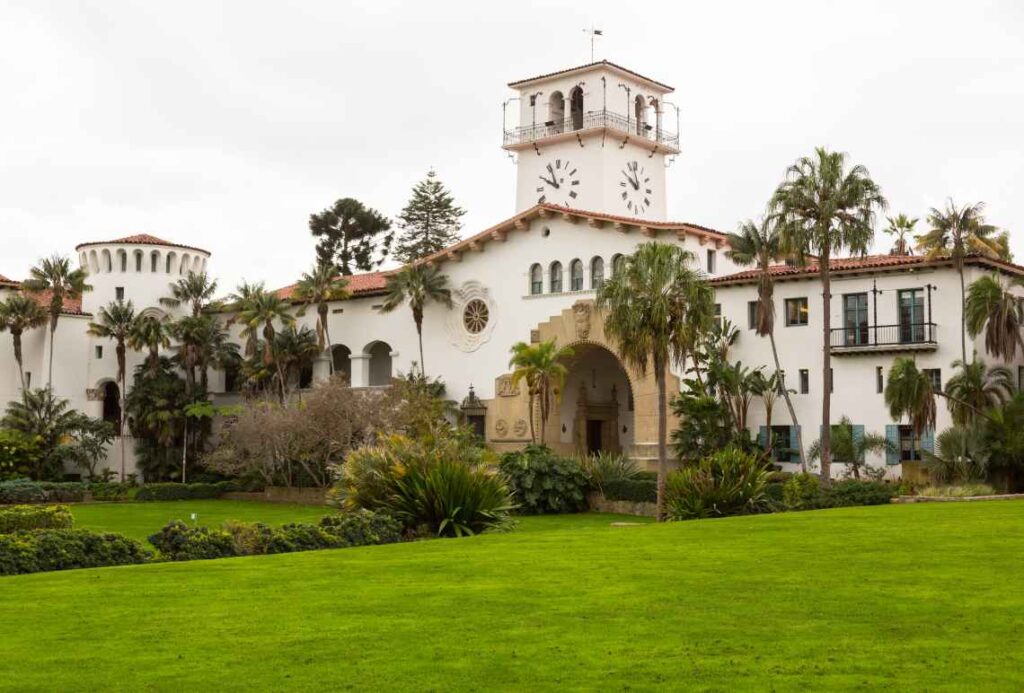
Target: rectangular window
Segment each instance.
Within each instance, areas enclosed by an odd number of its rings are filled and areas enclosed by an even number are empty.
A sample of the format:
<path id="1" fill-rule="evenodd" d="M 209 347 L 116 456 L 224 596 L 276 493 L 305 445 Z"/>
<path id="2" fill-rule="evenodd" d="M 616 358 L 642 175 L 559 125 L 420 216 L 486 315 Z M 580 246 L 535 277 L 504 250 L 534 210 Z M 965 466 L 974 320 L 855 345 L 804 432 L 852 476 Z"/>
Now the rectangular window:
<path id="1" fill-rule="evenodd" d="M 793 441 L 791 439 L 791 427 L 784 425 L 774 425 L 771 427 L 772 445 L 772 455 L 775 460 L 779 462 L 790 462 L 792 458 Z"/>
<path id="2" fill-rule="evenodd" d="M 924 292 L 920 289 L 898 290 L 898 326 L 900 343 L 917 343 L 925 341 L 924 304 Z"/>
<path id="3" fill-rule="evenodd" d="M 899 458 L 901 462 L 908 461 L 918 461 L 922 459 L 920 447 L 920 439 L 913 434 L 912 426 L 907 425 L 899 425 Z"/>
<path id="4" fill-rule="evenodd" d="M 941 369 L 937 368 L 932 368 L 930 369 L 922 369 L 923 373 L 931 380 L 933 390 L 937 392 L 941 392 L 942 388 L 941 373 Z"/>
<path id="5" fill-rule="evenodd" d="M 883 393 L 884 389 L 884 384 L 883 367 L 879 366 L 876 369 L 876 389 L 877 393 Z"/>
<path id="6" fill-rule="evenodd" d="M 96 347 L 95 345 L 95 358 L 98 359 L 102 359 L 103 353 L 103 348 L 101 345 L 97 345 Z"/>
<path id="7" fill-rule="evenodd" d="M 717 303 L 714 306 L 714 321 L 718 328 L 721 328 L 722 324 L 722 315 L 721 304 Z"/>
<path id="8" fill-rule="evenodd" d="M 707 272 L 710 274 L 714 274 L 716 271 L 716 251 L 709 249 L 707 252 Z"/>
<path id="9" fill-rule="evenodd" d="M 124 287 L 115 287 L 115 300 L 119 300 L 119 301 L 124 299 Z"/>
<path id="10" fill-rule="evenodd" d="M 843 313 L 844 345 L 849 346 L 868 344 L 868 326 L 867 293 L 857 293 L 843 295 Z"/>
<path id="11" fill-rule="evenodd" d="M 748 329 L 756 329 L 757 325 L 759 311 L 758 311 L 759 301 L 750 301 L 748 304 Z"/>
<path id="12" fill-rule="evenodd" d="M 791 298 L 785 300 L 786 326 L 804 326 L 808 324 L 808 299 L 804 296 L 799 298 Z"/>
<path id="13" fill-rule="evenodd" d="M 799 373 L 800 375 L 800 394 L 809 394 L 809 373 L 808 369 L 800 369 Z"/>

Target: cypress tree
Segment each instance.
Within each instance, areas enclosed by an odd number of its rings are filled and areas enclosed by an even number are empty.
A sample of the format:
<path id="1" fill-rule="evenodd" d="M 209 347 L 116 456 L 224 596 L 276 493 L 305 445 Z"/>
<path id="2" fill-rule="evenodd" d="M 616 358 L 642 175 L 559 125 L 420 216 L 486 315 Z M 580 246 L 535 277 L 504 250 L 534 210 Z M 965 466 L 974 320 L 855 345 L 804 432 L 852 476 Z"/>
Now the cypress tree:
<path id="1" fill-rule="evenodd" d="M 459 232 L 462 227 L 460 219 L 466 213 L 464 209 L 456 205 L 451 194 L 437 177 L 435 170 L 430 170 L 425 178 L 414 186 L 411 199 L 398 217 L 399 225 L 402 231 L 397 243 L 395 256 L 404 263 L 412 262 L 438 251 L 460 240 Z"/>

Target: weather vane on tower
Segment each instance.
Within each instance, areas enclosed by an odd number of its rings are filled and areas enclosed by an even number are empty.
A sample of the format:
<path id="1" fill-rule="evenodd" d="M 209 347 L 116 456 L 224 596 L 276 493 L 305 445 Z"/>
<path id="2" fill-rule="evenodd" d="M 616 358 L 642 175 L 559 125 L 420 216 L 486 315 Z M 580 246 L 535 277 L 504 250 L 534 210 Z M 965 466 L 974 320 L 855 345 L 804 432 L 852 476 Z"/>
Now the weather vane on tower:
<path id="1" fill-rule="evenodd" d="M 595 62 L 595 39 L 599 36 L 603 36 L 603 30 L 597 29 L 592 26 L 590 29 L 583 29 L 583 33 L 590 35 L 590 61 L 591 63 Z"/>

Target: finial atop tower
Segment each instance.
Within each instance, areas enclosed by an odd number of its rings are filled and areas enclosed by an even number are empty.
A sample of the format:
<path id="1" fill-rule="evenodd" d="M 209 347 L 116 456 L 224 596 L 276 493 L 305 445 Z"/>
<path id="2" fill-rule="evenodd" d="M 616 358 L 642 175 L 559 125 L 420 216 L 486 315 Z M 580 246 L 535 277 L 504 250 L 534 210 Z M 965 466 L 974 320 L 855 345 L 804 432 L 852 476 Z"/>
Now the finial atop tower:
<path id="1" fill-rule="evenodd" d="M 590 38 L 590 61 L 591 63 L 595 62 L 595 39 L 599 36 L 603 36 L 603 30 L 597 29 L 592 26 L 590 29 L 583 29 L 583 33 L 589 34 Z"/>

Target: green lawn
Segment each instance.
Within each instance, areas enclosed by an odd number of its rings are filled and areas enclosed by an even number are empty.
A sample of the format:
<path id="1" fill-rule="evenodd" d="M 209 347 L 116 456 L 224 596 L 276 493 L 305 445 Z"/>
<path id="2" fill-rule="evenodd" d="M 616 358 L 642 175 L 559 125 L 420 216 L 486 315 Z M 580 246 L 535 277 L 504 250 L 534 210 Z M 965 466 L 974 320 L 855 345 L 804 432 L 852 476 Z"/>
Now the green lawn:
<path id="1" fill-rule="evenodd" d="M 816 690 L 827 688 L 1021 690 L 1024 684 L 1024 502 L 882 506 L 659 525 L 611 527 L 606 516 L 529 519 L 516 534 L 285 555 L 49 573 L 0 579 L 0 687 L 24 689 L 299 690 L 472 690 L 601 689 Z"/>

